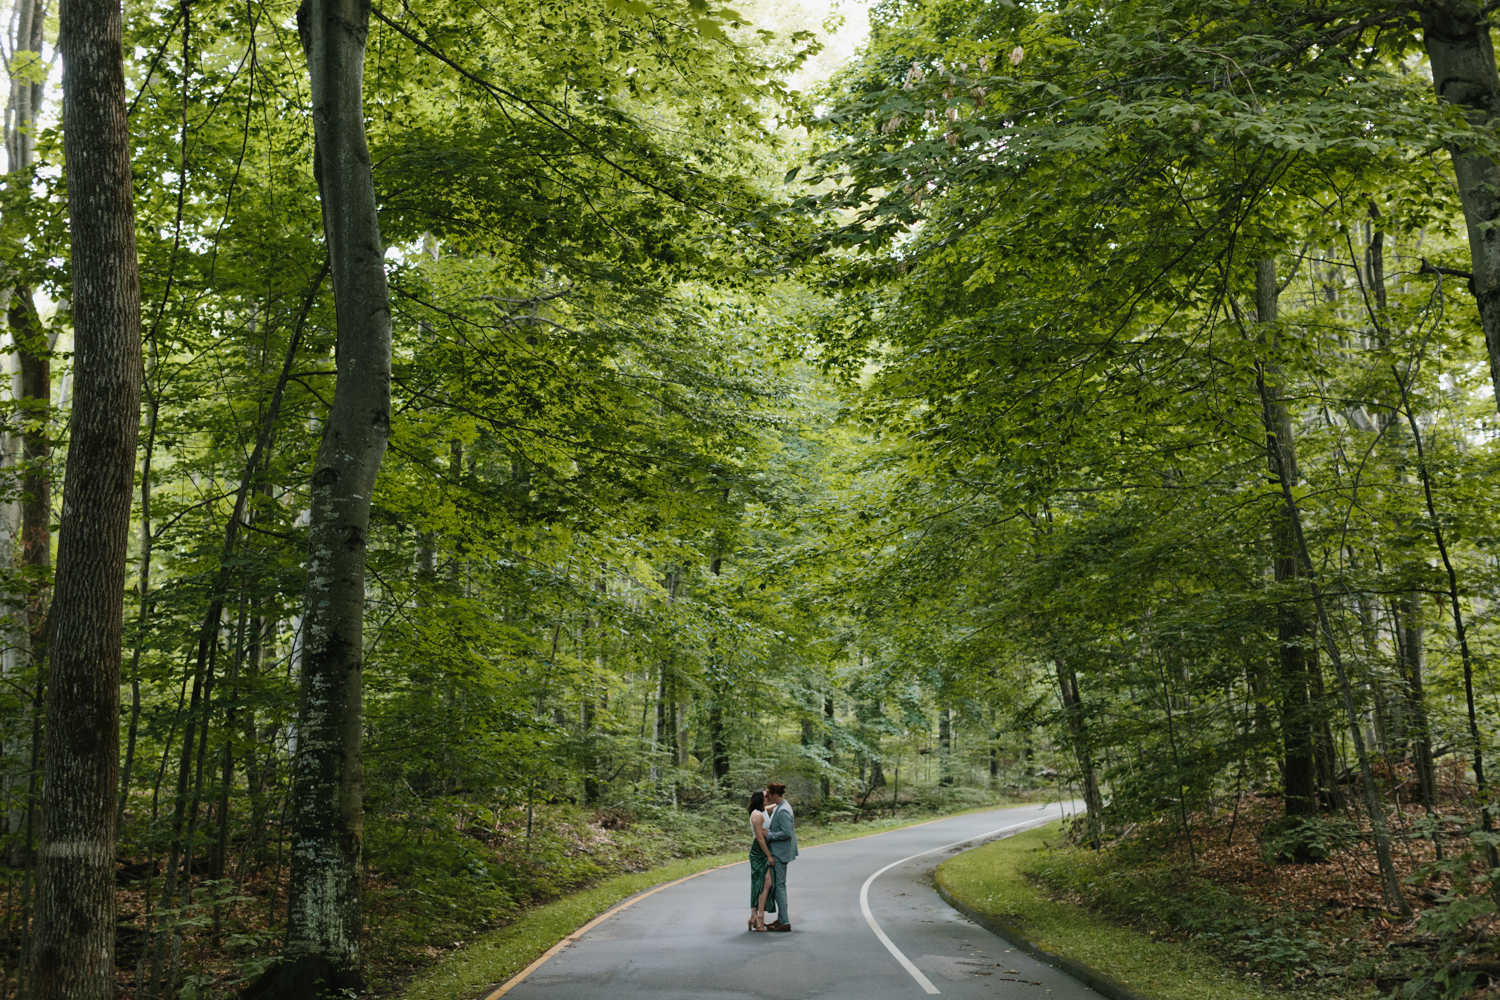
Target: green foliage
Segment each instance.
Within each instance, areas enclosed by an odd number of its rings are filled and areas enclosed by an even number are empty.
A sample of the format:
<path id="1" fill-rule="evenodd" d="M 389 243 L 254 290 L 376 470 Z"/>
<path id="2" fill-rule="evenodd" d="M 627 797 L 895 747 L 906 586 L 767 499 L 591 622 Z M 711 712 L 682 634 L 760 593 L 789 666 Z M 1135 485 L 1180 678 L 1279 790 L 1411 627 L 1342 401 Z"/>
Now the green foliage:
<path id="1" fill-rule="evenodd" d="M 1341 817 L 1306 816 L 1286 816 L 1265 824 L 1259 832 L 1258 837 L 1262 856 L 1267 864 L 1296 863 L 1328 863 L 1336 852 L 1348 848 L 1358 839 L 1359 830 L 1355 824 Z"/>

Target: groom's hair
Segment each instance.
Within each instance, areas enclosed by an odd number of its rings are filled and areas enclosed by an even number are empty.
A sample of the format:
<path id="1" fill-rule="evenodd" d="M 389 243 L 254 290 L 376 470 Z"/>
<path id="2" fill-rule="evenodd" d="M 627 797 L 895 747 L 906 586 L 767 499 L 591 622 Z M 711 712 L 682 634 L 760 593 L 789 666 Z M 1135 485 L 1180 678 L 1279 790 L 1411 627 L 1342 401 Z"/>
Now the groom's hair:
<path id="1" fill-rule="evenodd" d="M 765 790 L 768 793 L 779 797 L 785 795 L 786 786 L 781 783 L 768 783 Z"/>

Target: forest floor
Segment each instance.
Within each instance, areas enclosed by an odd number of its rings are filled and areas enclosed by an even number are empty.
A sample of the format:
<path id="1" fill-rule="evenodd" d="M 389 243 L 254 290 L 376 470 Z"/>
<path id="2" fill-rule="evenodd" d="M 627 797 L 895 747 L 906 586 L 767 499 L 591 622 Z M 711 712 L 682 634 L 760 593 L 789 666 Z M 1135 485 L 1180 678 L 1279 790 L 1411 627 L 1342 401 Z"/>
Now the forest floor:
<path id="1" fill-rule="evenodd" d="M 389 804 L 367 813 L 365 888 L 367 980 L 378 995 L 400 995 L 424 970 L 459 965 L 472 946 L 508 928 L 502 958 L 485 963 L 485 977 L 518 961 L 517 970 L 598 911 L 646 886 L 720 863 L 725 851 L 742 856 L 746 838 L 743 810 L 738 803 L 701 803 L 678 809 L 661 805 L 586 810 L 564 803 L 525 809 L 490 809 L 448 800 L 442 808 L 407 813 Z M 122 1000 L 144 997 L 154 963 L 170 996 L 229 997 L 263 969 L 278 952 L 287 888 L 284 846 L 273 833 L 237 852 L 231 847 L 222 879 L 214 880 L 201 847 L 190 893 L 174 892 L 175 907 L 163 911 L 163 852 L 125 851 L 121 862 L 116 987 Z M 802 806 L 798 839 L 805 845 L 843 839 L 976 809 L 1055 797 L 1055 789 L 1004 797 L 981 789 L 903 788 L 900 806 L 875 798 L 860 807 L 840 800 Z M 7 929 L 0 951 L 19 953 L 22 899 L 17 871 L 11 871 L 9 890 L 0 902 Z M 0 954 L 1 977 L 14 966 Z M 157 904 L 148 927 L 147 899 Z"/>
<path id="2" fill-rule="evenodd" d="M 1077 835 L 1033 856 L 1025 865 L 1025 875 L 1057 901 L 1070 903 L 1134 928 L 1159 941 L 1190 943 L 1271 989 L 1313 996 L 1500 997 L 1500 958 L 1496 945 L 1496 914 L 1482 834 L 1468 833 L 1477 825 L 1470 790 L 1449 776 L 1432 817 L 1409 802 L 1387 812 L 1397 869 L 1412 916 L 1403 918 L 1384 899 L 1369 827 L 1355 821 L 1352 807 L 1317 820 L 1312 826 L 1323 860 L 1298 864 L 1286 859 L 1280 797 L 1248 794 L 1211 814 L 1188 815 L 1188 823 L 1164 821 L 1149 827 L 1131 829 L 1096 853 L 1076 843 Z M 1454 761 L 1451 772 L 1462 775 L 1463 761 Z M 1443 850 L 1439 859 L 1433 833 Z"/>

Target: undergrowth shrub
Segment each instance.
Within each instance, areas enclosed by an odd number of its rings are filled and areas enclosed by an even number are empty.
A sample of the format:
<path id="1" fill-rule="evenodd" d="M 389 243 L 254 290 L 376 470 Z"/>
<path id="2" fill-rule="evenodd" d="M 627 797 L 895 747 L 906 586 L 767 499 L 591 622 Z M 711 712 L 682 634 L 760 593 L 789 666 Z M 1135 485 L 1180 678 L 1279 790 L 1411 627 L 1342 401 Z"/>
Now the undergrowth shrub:
<path id="1" fill-rule="evenodd" d="M 1355 843 L 1359 834 L 1357 826 L 1344 817 L 1308 816 L 1286 816 L 1268 822 L 1261 829 L 1257 837 L 1263 860 L 1270 865 L 1286 863 L 1326 863 L 1332 860 L 1336 852 L 1346 849 Z"/>
<path id="2" fill-rule="evenodd" d="M 1024 873 L 1049 892 L 1162 939 L 1192 941 L 1204 949 L 1255 972 L 1271 983 L 1287 986 L 1328 977 L 1343 978 L 1358 949 L 1314 926 L 1318 916 L 1294 910 L 1276 911 L 1251 901 L 1203 877 L 1187 863 L 1169 860 L 1153 838 L 1142 838 L 1096 852 L 1065 843 L 1034 857 Z"/>

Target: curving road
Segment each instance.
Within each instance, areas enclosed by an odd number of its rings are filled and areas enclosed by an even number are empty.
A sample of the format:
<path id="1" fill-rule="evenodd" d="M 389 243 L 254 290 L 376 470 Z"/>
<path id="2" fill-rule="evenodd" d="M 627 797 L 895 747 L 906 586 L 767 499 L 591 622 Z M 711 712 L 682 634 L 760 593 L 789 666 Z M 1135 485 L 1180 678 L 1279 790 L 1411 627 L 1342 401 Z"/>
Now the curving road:
<path id="1" fill-rule="evenodd" d="M 1039 1000 L 1097 1000 L 1098 995 L 1067 975 L 1032 958 L 970 922 L 944 903 L 930 885 L 932 869 L 943 859 L 1000 831 L 1013 833 L 1059 818 L 1064 808 L 1055 803 L 970 814 L 851 841 L 805 848 L 790 870 L 790 906 L 795 924 L 791 933 L 748 933 L 748 870 L 743 864 L 716 870 L 653 893 L 597 924 L 504 993 L 507 1000 L 849 1000 L 918 1000 L 933 994 L 961 1000 L 1032 998 Z"/>

